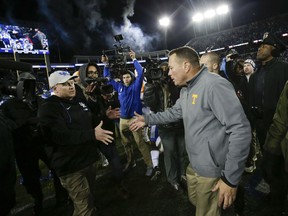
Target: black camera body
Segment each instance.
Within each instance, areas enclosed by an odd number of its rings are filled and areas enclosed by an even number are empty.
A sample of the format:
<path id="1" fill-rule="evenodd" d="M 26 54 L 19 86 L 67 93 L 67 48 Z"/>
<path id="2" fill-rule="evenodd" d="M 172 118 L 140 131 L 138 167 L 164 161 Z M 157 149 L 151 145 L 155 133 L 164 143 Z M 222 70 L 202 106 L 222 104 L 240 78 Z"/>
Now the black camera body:
<path id="1" fill-rule="evenodd" d="M 7 61 L 3 60 L 0 63 L 0 96 L 3 97 L 8 96 L 12 96 L 22 100 L 34 100 L 36 93 L 35 89 L 36 87 L 36 80 L 34 76 L 32 74 L 33 72 L 32 65 L 27 63 L 23 63 L 11 61 Z M 20 71 L 26 71 L 24 72 L 18 72 Z"/>
<path id="2" fill-rule="evenodd" d="M 123 38 L 122 34 L 118 34 L 120 35 L 114 35 L 113 37 L 115 41 L 114 45 L 113 43 L 114 49 L 104 50 L 102 52 L 103 55 L 108 55 L 109 57 L 109 65 L 114 76 L 120 77 L 121 73 L 126 67 L 127 58 L 127 53 L 129 53 L 131 49 L 130 46 L 127 45 L 122 43 Z"/>
<path id="3" fill-rule="evenodd" d="M 108 81 L 109 81 L 109 78 L 103 77 L 96 77 L 98 78 L 93 79 L 95 78 L 85 78 L 85 82 L 89 85 L 91 85 L 95 87 L 93 91 L 88 94 L 91 96 L 100 96 L 101 92 L 101 88 L 102 86 L 106 86 Z"/>
<path id="4" fill-rule="evenodd" d="M 146 70 L 144 72 L 144 76 L 147 82 L 150 83 L 156 80 L 160 80 L 163 76 L 164 75 L 163 72 L 162 68 L 160 66 L 160 62 L 156 60 L 147 58 L 149 59 L 146 59 L 147 64 L 145 68 Z"/>
<path id="5" fill-rule="evenodd" d="M 93 79 L 95 78 L 86 78 L 85 81 L 88 85 L 98 85 L 100 86 L 108 82 L 109 80 L 109 78 L 107 77 L 96 77 L 98 78 Z"/>

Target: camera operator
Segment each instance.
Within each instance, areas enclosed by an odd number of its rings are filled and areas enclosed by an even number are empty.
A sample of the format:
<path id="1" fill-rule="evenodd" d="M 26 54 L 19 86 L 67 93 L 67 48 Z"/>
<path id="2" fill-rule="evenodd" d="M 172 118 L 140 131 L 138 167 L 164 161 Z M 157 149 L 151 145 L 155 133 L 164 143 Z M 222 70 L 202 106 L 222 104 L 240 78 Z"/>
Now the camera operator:
<path id="1" fill-rule="evenodd" d="M 185 164 L 185 152 L 184 131 L 183 121 L 162 125 L 158 125 L 158 130 L 164 149 L 164 161 L 167 179 L 174 189 L 178 191 L 180 179 L 185 177 L 185 169 L 187 164 Z M 164 62 L 159 65 L 152 63 L 146 67 L 146 71 L 145 75 L 147 79 L 147 82 L 144 88 L 144 95 L 143 97 L 145 105 L 149 107 L 151 111 L 157 113 L 165 110 L 173 105 L 179 97 L 180 92 L 180 88 L 176 87 L 168 75 L 169 69 L 167 62 Z"/>
<path id="2" fill-rule="evenodd" d="M 82 90 L 84 95 L 88 101 L 88 104 L 93 107 L 95 108 L 93 109 L 99 110 L 99 106 L 98 108 L 97 105 L 99 103 L 93 103 L 98 101 L 101 96 L 100 95 L 100 86 L 105 84 L 108 80 L 102 77 L 101 76 L 101 70 L 99 66 L 95 63 L 94 62 L 90 62 L 86 64 L 84 64 L 80 67 L 78 72 L 79 74 L 79 78 L 78 85 L 80 86 Z M 109 163 L 106 157 L 100 152 L 102 163 L 102 167 L 105 167 L 109 165 Z"/>
<path id="3" fill-rule="evenodd" d="M 111 77 L 110 70 L 108 63 L 108 56 L 103 55 L 101 61 L 106 64 L 104 68 L 104 77 L 110 78 L 109 83 L 113 85 L 114 90 L 118 92 L 118 97 L 121 105 L 120 109 L 121 111 L 120 122 L 119 124 L 122 143 L 125 149 L 127 159 L 127 163 L 124 169 L 125 171 L 131 168 L 136 166 L 133 150 L 132 143 L 129 143 L 129 141 L 123 132 L 129 128 L 129 123 L 133 118 L 135 110 L 138 113 L 142 113 L 142 105 L 141 101 L 140 96 L 143 80 L 143 69 L 137 60 L 135 56 L 135 51 L 130 50 L 129 54 L 132 60 L 133 60 L 134 66 L 138 74 L 139 75 L 135 78 L 134 74 L 127 70 L 122 71 L 122 82 L 117 82 Z M 145 175 L 150 177 L 153 173 L 153 167 L 152 160 L 150 154 L 149 146 L 144 142 L 142 130 L 134 131 L 132 133 L 136 143 L 142 155 L 147 168 Z"/>
<path id="4" fill-rule="evenodd" d="M 103 120 L 103 128 L 110 131 L 115 131 L 115 119 L 119 119 L 120 115 L 120 111 L 119 110 L 120 104 L 117 97 L 114 93 L 113 86 L 107 84 L 107 78 L 100 77 L 101 73 L 99 66 L 95 63 L 90 63 L 82 65 L 79 69 L 80 85 L 87 87 L 82 88 L 83 92 L 86 96 L 88 105 L 91 109 L 94 115 L 96 115 L 99 119 Z M 107 159 L 107 166 L 109 163 L 112 165 L 113 179 L 115 186 L 116 190 L 120 192 L 120 195 L 124 198 L 128 198 L 128 193 L 123 183 L 123 178 L 122 165 L 120 159 L 119 154 L 116 147 L 115 141 L 112 141 L 109 145 L 99 142 L 99 148 L 103 158 Z M 116 139 L 114 136 L 114 140 Z M 102 165 L 103 167 L 103 160 Z"/>
<path id="5" fill-rule="evenodd" d="M 15 186 L 16 182 L 16 171 L 13 144 L 12 130 L 16 126 L 14 122 L 10 120 L 0 112 L 0 141 L 1 139 L 0 146 L 0 186 L 1 184 L 0 191 L 0 215 L 6 216 L 14 206 L 16 202 Z"/>
<path id="6" fill-rule="evenodd" d="M 40 98 L 35 94 L 36 82 L 35 77 L 30 73 L 24 72 L 19 75 L 18 81 L 16 97 L 6 101 L 1 107 L 3 114 L 17 125 L 15 129 L 12 131 L 15 156 L 18 168 L 23 178 L 23 184 L 27 191 L 34 199 L 35 206 L 34 207 L 34 211 L 35 215 L 40 215 L 42 208 L 43 194 L 40 181 L 41 171 L 39 167 L 39 161 L 40 159 L 50 168 L 47 156 L 45 152 L 43 143 L 45 141 L 38 131 L 38 123 L 37 112 Z M 54 183 L 56 196 L 56 201 L 58 205 L 67 203 L 68 197 L 66 190 L 62 187 L 58 178 L 54 174 Z M 54 171 L 52 171 L 53 175 Z"/>

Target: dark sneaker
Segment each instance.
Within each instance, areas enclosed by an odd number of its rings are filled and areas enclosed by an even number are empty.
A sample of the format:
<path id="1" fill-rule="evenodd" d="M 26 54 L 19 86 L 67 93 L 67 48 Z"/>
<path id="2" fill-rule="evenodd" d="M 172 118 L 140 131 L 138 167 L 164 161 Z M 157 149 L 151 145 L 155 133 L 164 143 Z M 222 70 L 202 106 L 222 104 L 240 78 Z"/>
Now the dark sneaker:
<path id="1" fill-rule="evenodd" d="M 122 170 L 123 172 L 127 172 L 128 171 L 132 168 L 135 168 L 136 166 L 136 162 L 134 161 L 135 162 L 128 163 L 127 162 Z"/>
<path id="2" fill-rule="evenodd" d="M 253 165 L 246 167 L 245 168 L 245 172 L 252 173 L 256 168 L 255 162 Z"/>
<path id="3" fill-rule="evenodd" d="M 179 189 L 179 184 L 177 183 L 172 183 L 174 184 L 171 183 L 172 186 L 174 190 L 178 191 Z"/>
<path id="4" fill-rule="evenodd" d="M 153 167 L 147 167 L 147 169 L 145 175 L 149 177 L 152 176 L 153 172 Z"/>
<path id="5" fill-rule="evenodd" d="M 155 168 L 154 166 L 153 173 L 151 179 L 151 181 L 155 181 L 160 177 L 161 173 L 160 169 L 157 165 Z"/>

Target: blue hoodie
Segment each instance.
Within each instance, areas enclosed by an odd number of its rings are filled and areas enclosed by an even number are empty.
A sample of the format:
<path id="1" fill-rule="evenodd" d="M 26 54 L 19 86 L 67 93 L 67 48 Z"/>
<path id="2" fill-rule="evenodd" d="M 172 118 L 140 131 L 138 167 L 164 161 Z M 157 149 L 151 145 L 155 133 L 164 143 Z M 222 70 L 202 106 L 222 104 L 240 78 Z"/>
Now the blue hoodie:
<path id="1" fill-rule="evenodd" d="M 143 69 L 139 62 L 136 60 L 134 60 L 134 66 L 135 68 L 138 73 L 138 75 L 134 81 L 128 86 L 126 86 L 122 83 L 116 82 L 115 80 L 111 79 L 110 78 L 109 84 L 113 85 L 114 90 L 118 92 L 118 98 L 120 102 L 121 107 L 120 108 L 121 114 L 120 118 L 126 119 L 130 119 L 134 116 L 134 112 L 135 110 L 138 114 L 142 114 L 142 105 L 141 101 L 140 96 L 143 80 Z M 104 68 L 104 72 L 103 73 L 104 77 L 108 77 L 111 78 L 110 69 L 110 68 L 105 66 Z"/>

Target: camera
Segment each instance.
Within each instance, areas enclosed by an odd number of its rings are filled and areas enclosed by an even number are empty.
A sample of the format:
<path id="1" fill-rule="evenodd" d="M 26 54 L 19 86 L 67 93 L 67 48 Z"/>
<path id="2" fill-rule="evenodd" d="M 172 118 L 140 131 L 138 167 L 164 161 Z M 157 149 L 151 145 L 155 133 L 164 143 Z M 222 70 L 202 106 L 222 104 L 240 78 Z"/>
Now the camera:
<path id="1" fill-rule="evenodd" d="M 114 49 L 104 50 L 102 52 L 103 55 L 108 55 L 109 57 L 109 65 L 111 69 L 111 72 L 113 72 L 114 76 L 120 77 L 122 71 L 125 69 L 127 60 L 126 58 L 127 54 L 131 50 L 130 46 L 126 45 L 121 42 L 123 39 L 122 33 L 118 35 L 114 35 L 113 37 L 115 41 L 114 45 L 113 43 Z"/>
<path id="2" fill-rule="evenodd" d="M 0 65 L 0 92 L 1 100 L 6 97 L 9 96 L 16 97 L 21 100 L 27 100 L 31 101 L 35 99 L 36 95 L 36 90 L 37 86 L 36 79 L 32 73 L 33 72 L 32 65 L 27 63 L 23 63 L 3 60 Z"/>
<path id="3" fill-rule="evenodd" d="M 150 83 L 155 80 L 160 80 L 163 76 L 163 71 L 160 65 L 161 62 L 157 60 L 148 58 L 146 60 L 147 64 L 145 68 L 146 70 L 144 72 L 144 76 L 147 82 Z"/>
<path id="4" fill-rule="evenodd" d="M 97 85 L 102 86 L 100 85 L 104 84 L 109 81 L 109 78 L 105 77 L 98 77 L 94 79 L 92 78 L 86 78 L 85 81 L 88 85 Z"/>
<path id="5" fill-rule="evenodd" d="M 233 59 L 233 60 L 239 57 L 239 56 L 238 52 L 234 49 L 228 49 L 225 53 L 226 58 L 228 56 L 231 58 L 229 59 Z"/>

